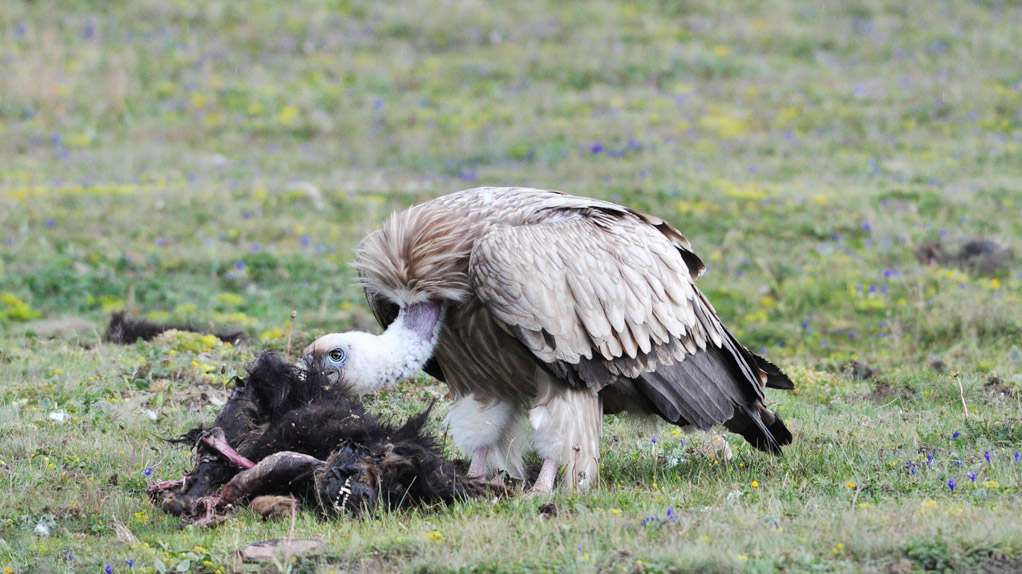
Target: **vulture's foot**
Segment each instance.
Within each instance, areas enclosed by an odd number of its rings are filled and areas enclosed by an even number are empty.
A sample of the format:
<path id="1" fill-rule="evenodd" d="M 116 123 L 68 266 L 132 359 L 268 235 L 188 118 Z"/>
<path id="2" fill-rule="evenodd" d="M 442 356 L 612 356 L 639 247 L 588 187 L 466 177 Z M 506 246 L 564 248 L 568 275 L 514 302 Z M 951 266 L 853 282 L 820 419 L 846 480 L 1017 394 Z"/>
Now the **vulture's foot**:
<path id="1" fill-rule="evenodd" d="M 256 465 L 253 462 L 239 453 L 230 445 L 226 439 L 223 429 L 219 427 L 214 427 L 201 437 L 199 442 L 226 460 L 235 464 L 243 469 L 250 469 Z"/>
<path id="2" fill-rule="evenodd" d="M 526 496 L 530 498 L 540 495 L 548 494 L 552 491 L 559 466 L 557 460 L 550 458 L 545 459 L 538 476 L 530 491 Z"/>

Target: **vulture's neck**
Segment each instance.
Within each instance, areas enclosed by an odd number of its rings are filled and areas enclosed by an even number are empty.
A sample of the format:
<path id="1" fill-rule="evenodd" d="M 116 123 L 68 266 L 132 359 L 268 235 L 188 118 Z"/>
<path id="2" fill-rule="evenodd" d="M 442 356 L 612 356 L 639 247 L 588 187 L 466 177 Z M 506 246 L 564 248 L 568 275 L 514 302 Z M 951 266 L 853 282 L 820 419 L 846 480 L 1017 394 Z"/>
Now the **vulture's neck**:
<path id="1" fill-rule="evenodd" d="M 403 307 L 394 321 L 377 340 L 375 359 L 370 378 L 375 380 L 377 387 L 389 387 L 418 373 L 430 358 L 438 340 L 443 314 L 443 308 L 440 303 L 426 302 Z"/>

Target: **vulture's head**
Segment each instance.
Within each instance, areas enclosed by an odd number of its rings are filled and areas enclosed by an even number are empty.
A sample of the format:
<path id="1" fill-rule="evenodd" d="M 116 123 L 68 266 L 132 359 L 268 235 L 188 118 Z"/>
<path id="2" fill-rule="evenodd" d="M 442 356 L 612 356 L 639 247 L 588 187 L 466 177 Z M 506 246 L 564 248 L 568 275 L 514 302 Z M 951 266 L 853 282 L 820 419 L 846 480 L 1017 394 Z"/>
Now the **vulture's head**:
<path id="1" fill-rule="evenodd" d="M 331 383 L 341 385 L 350 392 L 357 394 L 365 394 L 395 385 L 399 381 L 413 376 L 427 365 L 438 339 L 443 309 L 439 304 L 424 303 L 402 308 L 398 316 L 380 336 L 358 331 L 328 334 L 320 337 L 304 350 L 301 367 L 311 372 L 319 372 L 327 375 Z"/>
<path id="2" fill-rule="evenodd" d="M 324 335 L 305 348 L 300 366 L 308 371 L 317 371 L 327 376 L 330 383 L 341 385 L 354 394 L 366 394 L 380 387 L 380 381 L 387 374 L 379 366 L 384 363 L 380 352 L 379 337 L 363 332 L 352 331 L 344 333 L 335 333 Z"/>

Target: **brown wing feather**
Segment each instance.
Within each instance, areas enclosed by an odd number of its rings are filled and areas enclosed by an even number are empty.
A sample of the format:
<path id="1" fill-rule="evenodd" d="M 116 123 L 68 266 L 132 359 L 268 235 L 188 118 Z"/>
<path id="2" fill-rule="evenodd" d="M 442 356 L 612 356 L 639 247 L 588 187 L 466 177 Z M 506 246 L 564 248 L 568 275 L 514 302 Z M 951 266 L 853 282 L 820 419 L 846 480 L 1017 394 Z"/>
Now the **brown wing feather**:
<path id="1" fill-rule="evenodd" d="M 530 350 L 544 362 L 563 361 L 572 364 L 594 359 L 604 361 L 609 372 L 631 378 L 660 364 L 677 362 L 711 344 L 723 345 L 723 328 L 691 280 L 691 274 L 676 246 L 655 227 L 628 213 L 622 213 L 613 226 L 600 219 L 569 215 L 553 216 L 546 222 L 529 225 L 498 227 L 477 241 L 470 260 L 470 278 L 475 292 L 495 317 L 519 333 Z"/>

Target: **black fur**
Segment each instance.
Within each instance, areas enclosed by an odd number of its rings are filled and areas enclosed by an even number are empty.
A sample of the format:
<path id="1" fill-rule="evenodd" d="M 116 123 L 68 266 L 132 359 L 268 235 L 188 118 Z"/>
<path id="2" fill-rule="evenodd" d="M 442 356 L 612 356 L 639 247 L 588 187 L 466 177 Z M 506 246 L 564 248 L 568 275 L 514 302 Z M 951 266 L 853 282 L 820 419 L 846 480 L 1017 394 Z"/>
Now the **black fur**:
<path id="1" fill-rule="evenodd" d="M 481 484 L 457 474 L 453 464 L 440 456 L 435 439 L 425 431 L 428 410 L 399 426 L 383 422 L 367 411 L 359 400 L 344 389 L 331 385 L 321 373 L 303 371 L 282 361 L 275 353 L 265 352 L 249 367 L 249 376 L 236 379 L 233 394 L 214 422 L 237 452 L 256 463 L 275 453 L 292 452 L 313 456 L 320 461 L 297 470 L 289 468 L 264 474 L 259 480 L 246 482 L 246 496 L 265 494 L 292 494 L 323 510 L 362 512 L 381 505 L 387 508 L 449 502 L 462 497 L 480 495 L 485 491 Z M 161 494 L 160 504 L 169 512 L 186 516 L 196 514 L 195 501 L 211 496 L 240 470 L 197 441 L 208 431 L 200 428 L 191 430 L 180 440 L 197 444 L 197 462 L 180 491 Z M 346 498 L 342 494 L 345 486 L 352 491 Z M 286 475 L 288 480 L 281 482 L 280 475 Z"/>
<path id="2" fill-rule="evenodd" d="M 142 319 L 131 319 L 126 311 L 122 310 L 113 312 L 104 337 L 106 341 L 117 344 L 134 344 L 137 340 L 150 341 L 159 335 L 169 330 L 175 330 L 195 332 L 206 334 L 212 334 L 222 341 L 234 344 L 244 341 L 246 337 L 244 331 L 224 332 L 212 332 L 185 325 L 161 325 Z"/>

